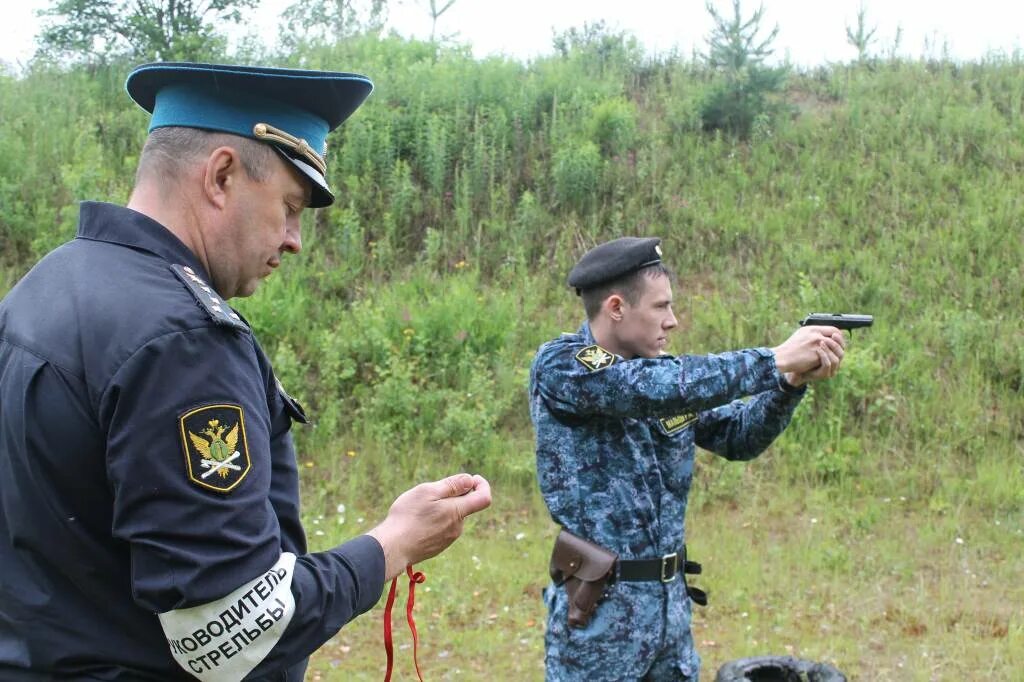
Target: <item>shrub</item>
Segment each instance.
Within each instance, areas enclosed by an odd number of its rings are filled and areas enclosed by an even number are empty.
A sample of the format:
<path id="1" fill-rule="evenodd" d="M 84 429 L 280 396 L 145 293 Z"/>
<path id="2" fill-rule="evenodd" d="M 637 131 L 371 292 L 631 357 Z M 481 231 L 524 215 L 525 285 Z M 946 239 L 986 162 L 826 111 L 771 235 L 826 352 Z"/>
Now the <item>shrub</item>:
<path id="1" fill-rule="evenodd" d="M 589 123 L 589 129 L 591 138 L 600 148 L 603 154 L 607 157 L 624 154 L 633 146 L 636 136 L 636 110 L 634 105 L 627 100 L 620 98 L 603 101 L 597 105 L 592 112 Z"/>
<path id="2" fill-rule="evenodd" d="M 763 16 L 763 6 L 748 19 L 743 19 L 739 0 L 732 0 L 733 16 L 727 18 L 718 13 L 709 2 L 707 8 L 714 21 L 714 28 L 708 40 L 709 50 L 705 58 L 714 75 L 701 107 L 701 114 L 705 130 L 723 130 L 745 138 L 749 135 L 756 121 L 761 121 L 761 125 L 779 111 L 780 107 L 773 97 L 781 91 L 786 78 L 787 68 L 769 67 L 764 64 L 765 59 L 772 54 L 771 43 L 777 35 L 778 27 L 774 28 L 767 38 L 759 42 L 758 34 Z"/>
<path id="3" fill-rule="evenodd" d="M 564 147 L 555 153 L 552 171 L 556 196 L 561 204 L 581 212 L 592 205 L 601 171 L 602 161 L 599 149 L 593 142 L 587 141 Z"/>

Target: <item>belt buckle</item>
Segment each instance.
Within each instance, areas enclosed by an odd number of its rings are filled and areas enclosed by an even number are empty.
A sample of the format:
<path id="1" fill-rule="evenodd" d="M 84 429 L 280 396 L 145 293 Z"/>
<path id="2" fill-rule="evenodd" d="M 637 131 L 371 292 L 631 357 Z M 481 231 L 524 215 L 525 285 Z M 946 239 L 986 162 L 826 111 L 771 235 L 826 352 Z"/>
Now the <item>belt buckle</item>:
<path id="1" fill-rule="evenodd" d="M 675 580 L 678 573 L 679 561 L 678 551 L 673 553 L 664 555 L 661 559 L 661 574 L 660 578 L 662 583 L 668 583 Z M 671 565 L 671 572 L 667 569 Z"/>

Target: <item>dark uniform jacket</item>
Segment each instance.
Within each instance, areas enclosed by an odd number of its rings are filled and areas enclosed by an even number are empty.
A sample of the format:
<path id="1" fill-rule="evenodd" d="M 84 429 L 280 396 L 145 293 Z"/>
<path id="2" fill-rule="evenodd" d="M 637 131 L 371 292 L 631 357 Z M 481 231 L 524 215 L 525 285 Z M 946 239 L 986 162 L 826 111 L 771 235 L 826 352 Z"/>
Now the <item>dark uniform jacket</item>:
<path id="1" fill-rule="evenodd" d="M 101 203 L 83 203 L 78 237 L 47 255 L 0 301 L 0 679 L 190 680 L 187 668 L 203 679 L 231 679 L 230 667 L 249 656 L 249 679 L 300 680 L 307 657 L 345 623 L 377 602 L 383 588 L 384 558 L 379 543 L 365 535 L 327 552 L 308 554 L 299 515 L 297 467 L 290 430 L 293 420 L 306 421 L 300 407 L 280 388 L 267 358 L 245 323 L 206 284 L 207 274 L 193 254 L 165 227 L 132 210 Z"/>

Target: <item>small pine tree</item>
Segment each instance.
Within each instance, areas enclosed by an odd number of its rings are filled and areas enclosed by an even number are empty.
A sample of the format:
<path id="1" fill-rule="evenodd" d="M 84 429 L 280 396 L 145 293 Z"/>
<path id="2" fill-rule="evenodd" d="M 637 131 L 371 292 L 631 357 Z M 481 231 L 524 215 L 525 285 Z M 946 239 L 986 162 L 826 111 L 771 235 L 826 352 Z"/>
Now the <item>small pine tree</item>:
<path id="1" fill-rule="evenodd" d="M 704 60 L 714 73 L 713 79 L 701 105 L 701 115 L 704 130 L 722 130 L 744 137 L 748 136 L 756 121 L 770 120 L 780 109 L 774 96 L 782 91 L 788 68 L 766 66 L 765 61 L 773 52 L 771 45 L 779 30 L 777 25 L 764 40 L 758 38 L 764 14 L 763 5 L 748 19 L 744 20 L 739 0 L 732 0 L 732 17 L 721 15 L 709 1 L 706 6 L 714 22 L 714 28 L 707 40 L 709 48 Z"/>
<path id="2" fill-rule="evenodd" d="M 858 55 L 857 60 L 860 62 L 866 61 L 868 49 L 874 40 L 874 36 L 878 27 L 867 29 L 866 8 L 862 4 L 858 10 L 856 28 L 846 25 L 847 42 L 857 50 Z"/>

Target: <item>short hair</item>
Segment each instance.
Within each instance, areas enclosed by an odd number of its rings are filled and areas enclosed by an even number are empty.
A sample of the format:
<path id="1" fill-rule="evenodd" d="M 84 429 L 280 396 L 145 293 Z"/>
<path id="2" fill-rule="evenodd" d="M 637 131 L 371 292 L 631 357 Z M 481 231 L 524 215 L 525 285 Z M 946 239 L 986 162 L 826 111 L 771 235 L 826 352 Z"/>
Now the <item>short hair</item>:
<path id="1" fill-rule="evenodd" d="M 237 150 L 242 167 L 251 179 L 257 182 L 265 182 L 271 176 L 273 159 L 276 153 L 269 145 L 237 135 L 186 127 L 169 126 L 155 129 L 149 134 L 141 154 L 136 176 L 136 184 L 149 175 L 163 181 L 172 181 L 181 176 L 189 164 L 194 163 L 221 146 L 231 146 Z"/>
<path id="2" fill-rule="evenodd" d="M 673 273 L 664 263 L 659 262 L 593 288 L 584 290 L 580 294 L 588 320 L 592 321 L 596 318 L 605 300 L 614 293 L 621 296 L 632 305 L 637 303 L 646 287 L 645 279 L 651 279 L 661 276 L 666 276 L 671 279 L 675 278 Z"/>

